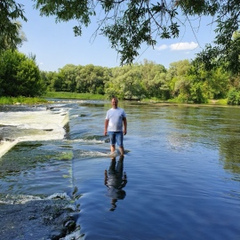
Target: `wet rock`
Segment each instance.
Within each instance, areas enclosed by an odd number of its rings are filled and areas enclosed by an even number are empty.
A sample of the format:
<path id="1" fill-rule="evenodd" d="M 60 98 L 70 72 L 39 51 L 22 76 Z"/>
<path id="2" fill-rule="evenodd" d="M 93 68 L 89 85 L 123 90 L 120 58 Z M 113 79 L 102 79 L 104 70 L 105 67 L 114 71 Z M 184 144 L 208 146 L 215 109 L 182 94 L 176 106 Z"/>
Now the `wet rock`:
<path id="1" fill-rule="evenodd" d="M 35 201 L 31 201 L 24 204 L 0 204 L 0 226 L 1 224 L 0 233 L 1 239 L 8 240 L 26 240 L 35 239 L 48 240 L 52 239 L 54 240 L 62 238 L 74 231 L 77 226 L 74 217 L 73 218 L 74 213 L 71 209 L 67 207 L 70 201 L 62 200 L 39 200 Z"/>

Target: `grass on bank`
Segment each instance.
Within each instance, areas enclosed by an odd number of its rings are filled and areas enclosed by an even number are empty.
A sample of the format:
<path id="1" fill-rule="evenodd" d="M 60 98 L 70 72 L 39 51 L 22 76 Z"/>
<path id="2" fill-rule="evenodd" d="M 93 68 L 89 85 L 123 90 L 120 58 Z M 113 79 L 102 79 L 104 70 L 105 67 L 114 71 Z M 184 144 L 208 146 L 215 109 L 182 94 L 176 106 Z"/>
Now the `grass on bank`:
<path id="1" fill-rule="evenodd" d="M 26 97 L 20 96 L 18 97 L 0 97 L 0 105 L 7 105 L 24 104 L 38 104 L 47 103 L 47 100 L 43 98 L 33 97 Z"/>
<path id="2" fill-rule="evenodd" d="M 41 104 L 49 102 L 48 98 L 49 99 L 70 99 L 91 100 L 106 100 L 106 96 L 98 94 L 85 93 L 81 93 L 61 92 L 48 92 L 43 96 L 38 98 L 38 97 L 31 98 L 29 97 L 21 97 L 23 96 L 17 97 L 0 97 L 0 105 L 5 105 L 24 104 Z M 142 99 L 141 102 L 150 103 L 177 103 L 181 104 L 178 99 L 172 99 L 165 101 L 159 99 L 153 98 L 149 99 Z M 220 99 L 216 100 L 209 100 L 207 104 L 212 105 L 227 105 L 227 99 Z"/>
<path id="3" fill-rule="evenodd" d="M 228 103 L 228 100 L 226 99 L 219 99 L 217 100 L 209 100 L 209 104 L 224 105 L 228 105 L 227 101 Z"/>
<path id="4" fill-rule="evenodd" d="M 41 104 L 46 103 L 48 102 L 47 98 L 51 98 L 56 99 L 56 98 L 61 99 L 72 99 L 91 100 L 105 100 L 105 96 L 99 94 L 81 93 L 58 92 L 49 92 L 44 95 L 45 96 L 39 97 L 25 97 L 21 96 L 17 97 L 0 97 L 0 105 L 7 105 L 26 104 L 30 104 L 28 105 L 35 104 Z"/>
<path id="5" fill-rule="evenodd" d="M 142 99 L 141 102 L 152 103 L 170 103 L 174 104 L 172 103 L 179 104 L 195 104 L 192 102 L 183 102 L 178 99 L 179 98 L 170 99 L 163 101 L 165 100 L 161 100 L 156 98 L 153 98 L 149 99 Z M 204 104 L 208 105 L 228 105 L 227 100 L 228 99 L 209 99 L 207 103 Z M 203 104 L 202 102 L 201 104 Z"/>
<path id="6" fill-rule="evenodd" d="M 80 93 L 62 92 L 48 92 L 42 97 L 47 98 L 51 98 L 68 99 L 73 99 L 90 100 L 105 100 L 105 96 L 103 95 L 98 94 L 84 93 Z"/>

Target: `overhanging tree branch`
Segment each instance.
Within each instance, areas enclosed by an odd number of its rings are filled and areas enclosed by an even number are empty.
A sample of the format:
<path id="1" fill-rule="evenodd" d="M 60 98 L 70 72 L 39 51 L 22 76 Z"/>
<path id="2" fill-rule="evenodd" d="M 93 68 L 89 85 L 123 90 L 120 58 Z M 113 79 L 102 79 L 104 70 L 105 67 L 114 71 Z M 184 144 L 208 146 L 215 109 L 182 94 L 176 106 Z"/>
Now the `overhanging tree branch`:
<path id="1" fill-rule="evenodd" d="M 180 29 L 182 23 L 179 16 L 183 14 L 188 20 L 190 16 L 204 17 L 202 16 L 214 16 L 214 20 L 216 35 L 214 43 L 217 47 L 213 47 L 211 51 L 215 51 L 215 55 L 220 59 L 230 61 L 231 54 L 236 48 L 232 38 L 233 33 L 239 30 L 240 18 L 240 7 L 239 0 L 162 0 L 158 1 L 142 0 L 65 0 L 31 0 L 35 2 L 35 7 L 40 10 L 40 15 L 51 16 L 56 16 L 56 22 L 65 21 L 76 20 L 77 24 L 73 27 L 76 37 L 82 34 L 82 26 L 88 26 L 91 22 L 97 18 L 98 27 L 95 33 L 103 34 L 107 37 L 111 45 L 121 56 L 121 64 L 127 64 L 132 63 L 137 56 L 143 43 L 154 47 L 159 39 L 178 37 Z M 0 25 L 1 29 L 0 38 L 0 49 L 4 49 L 4 42 L 7 37 L 10 46 L 16 44 L 18 30 L 12 19 L 20 18 L 26 22 L 22 6 L 16 3 L 17 0 L 0 1 Z M 97 12 L 101 12 L 101 16 L 97 16 Z"/>

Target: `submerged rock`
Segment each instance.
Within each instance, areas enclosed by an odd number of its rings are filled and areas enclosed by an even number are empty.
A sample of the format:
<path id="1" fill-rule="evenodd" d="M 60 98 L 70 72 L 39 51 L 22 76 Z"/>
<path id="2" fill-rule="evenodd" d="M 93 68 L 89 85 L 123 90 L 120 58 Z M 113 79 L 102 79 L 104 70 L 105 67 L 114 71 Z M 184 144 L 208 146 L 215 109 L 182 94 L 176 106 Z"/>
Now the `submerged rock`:
<path id="1" fill-rule="evenodd" d="M 0 226 L 1 224 L 0 233 L 1 239 L 8 240 L 19 240 L 42 239 L 40 240 L 60 239 L 64 237 L 72 232 L 76 230 L 76 223 L 74 217 L 74 213 L 72 209 L 68 207 L 69 201 L 63 200 L 34 200 L 36 201 L 31 201 L 24 204 L 0 204 Z"/>

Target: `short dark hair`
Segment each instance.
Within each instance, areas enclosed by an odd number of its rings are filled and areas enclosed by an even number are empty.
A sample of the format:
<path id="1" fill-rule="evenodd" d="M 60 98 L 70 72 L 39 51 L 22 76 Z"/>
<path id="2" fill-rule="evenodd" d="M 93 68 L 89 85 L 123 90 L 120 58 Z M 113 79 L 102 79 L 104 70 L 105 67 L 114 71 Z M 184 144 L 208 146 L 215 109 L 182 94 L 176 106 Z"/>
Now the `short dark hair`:
<path id="1" fill-rule="evenodd" d="M 116 96 L 112 96 L 111 100 L 114 99 L 117 101 L 118 101 L 118 98 Z"/>

